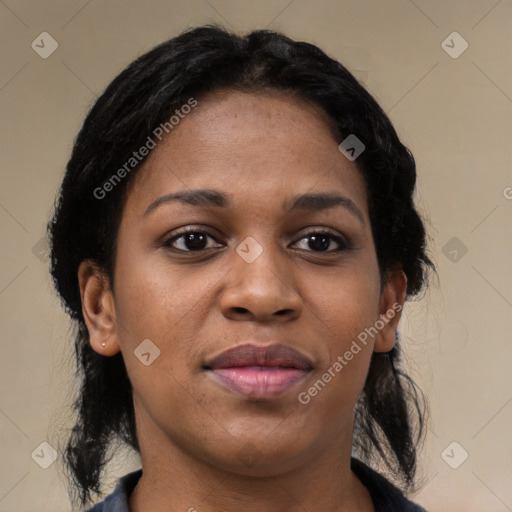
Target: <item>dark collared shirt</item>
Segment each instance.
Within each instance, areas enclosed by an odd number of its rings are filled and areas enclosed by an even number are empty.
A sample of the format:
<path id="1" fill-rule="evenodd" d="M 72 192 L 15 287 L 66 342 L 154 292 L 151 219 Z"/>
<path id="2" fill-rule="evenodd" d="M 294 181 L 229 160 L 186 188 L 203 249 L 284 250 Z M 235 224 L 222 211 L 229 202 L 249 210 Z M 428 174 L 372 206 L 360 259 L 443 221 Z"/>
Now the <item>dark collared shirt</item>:
<path id="1" fill-rule="evenodd" d="M 401 491 L 394 486 L 383 477 L 361 462 L 356 459 L 352 459 L 351 466 L 352 470 L 369 492 L 373 501 L 375 512 L 426 512 L 424 509 L 408 500 L 404 496 Z M 102 501 L 91 508 L 86 512 L 130 512 L 128 501 L 131 493 L 142 475 L 142 468 L 136 471 L 126 475 L 119 480 L 116 487 L 113 492 Z"/>

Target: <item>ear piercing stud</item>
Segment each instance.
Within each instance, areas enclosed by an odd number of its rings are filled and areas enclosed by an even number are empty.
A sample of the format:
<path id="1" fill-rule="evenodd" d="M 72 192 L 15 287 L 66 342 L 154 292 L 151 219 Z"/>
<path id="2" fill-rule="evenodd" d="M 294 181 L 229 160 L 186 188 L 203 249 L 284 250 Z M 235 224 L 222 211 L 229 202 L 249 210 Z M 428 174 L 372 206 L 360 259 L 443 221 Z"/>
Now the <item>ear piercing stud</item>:
<path id="1" fill-rule="evenodd" d="M 106 342 L 102 342 L 101 346 L 104 347 L 106 347 Z"/>

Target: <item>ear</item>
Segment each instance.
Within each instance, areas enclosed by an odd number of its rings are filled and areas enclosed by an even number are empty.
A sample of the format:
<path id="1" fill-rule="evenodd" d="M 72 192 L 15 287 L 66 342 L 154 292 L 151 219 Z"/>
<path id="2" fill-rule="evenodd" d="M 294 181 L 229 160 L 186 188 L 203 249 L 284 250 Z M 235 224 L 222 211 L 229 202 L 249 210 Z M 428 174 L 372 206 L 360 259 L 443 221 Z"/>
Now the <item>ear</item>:
<path id="1" fill-rule="evenodd" d="M 402 270 L 394 270 L 387 273 L 385 283 L 381 294 L 380 307 L 380 316 L 376 323 L 376 327 L 378 327 L 378 332 L 375 337 L 374 348 L 374 352 L 389 352 L 394 346 L 397 328 L 405 300 L 407 284 L 407 278 Z"/>
<path id="2" fill-rule="evenodd" d="M 102 355 L 109 356 L 114 355 L 120 351 L 120 346 L 117 333 L 117 328 L 113 295 L 110 286 L 108 278 L 95 262 L 88 260 L 84 260 L 80 265 L 78 271 L 78 276 L 82 306 L 82 312 L 89 334 L 89 338 L 91 346 L 96 352 Z"/>

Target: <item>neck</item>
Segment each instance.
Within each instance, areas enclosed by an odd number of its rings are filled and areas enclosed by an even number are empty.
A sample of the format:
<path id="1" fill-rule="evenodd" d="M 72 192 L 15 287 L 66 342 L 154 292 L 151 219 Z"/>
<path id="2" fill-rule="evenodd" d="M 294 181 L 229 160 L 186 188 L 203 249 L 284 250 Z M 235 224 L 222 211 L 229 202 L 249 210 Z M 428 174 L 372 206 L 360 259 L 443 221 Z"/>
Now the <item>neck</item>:
<path id="1" fill-rule="evenodd" d="M 342 430 L 334 440 L 308 460 L 300 464 L 292 465 L 278 473 L 269 468 L 243 473 L 213 465 L 210 461 L 200 460 L 178 448 L 163 432 L 139 416 L 137 422 L 141 451 L 143 475 L 130 497 L 130 512 L 143 512 L 149 510 L 153 512 L 185 511 L 192 512 L 236 512 L 243 508 L 244 512 L 302 512 L 306 510 L 310 512 L 354 512 L 359 511 L 370 512 L 374 510 L 369 493 L 350 470 L 350 458 L 352 446 L 352 427 Z"/>

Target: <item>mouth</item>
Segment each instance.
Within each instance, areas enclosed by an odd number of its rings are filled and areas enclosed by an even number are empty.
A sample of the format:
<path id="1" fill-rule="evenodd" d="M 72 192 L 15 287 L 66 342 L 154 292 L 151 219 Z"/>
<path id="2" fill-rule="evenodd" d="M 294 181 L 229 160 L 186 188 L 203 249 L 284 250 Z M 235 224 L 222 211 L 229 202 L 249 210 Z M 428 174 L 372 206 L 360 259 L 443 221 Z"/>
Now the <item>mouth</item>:
<path id="1" fill-rule="evenodd" d="M 203 368 L 215 378 L 217 382 L 238 394 L 250 399 L 261 400 L 274 398 L 284 394 L 300 382 L 313 368 L 311 361 L 296 350 L 286 345 L 272 345 L 264 347 L 248 344 L 244 344 L 227 350 L 208 362 Z"/>

